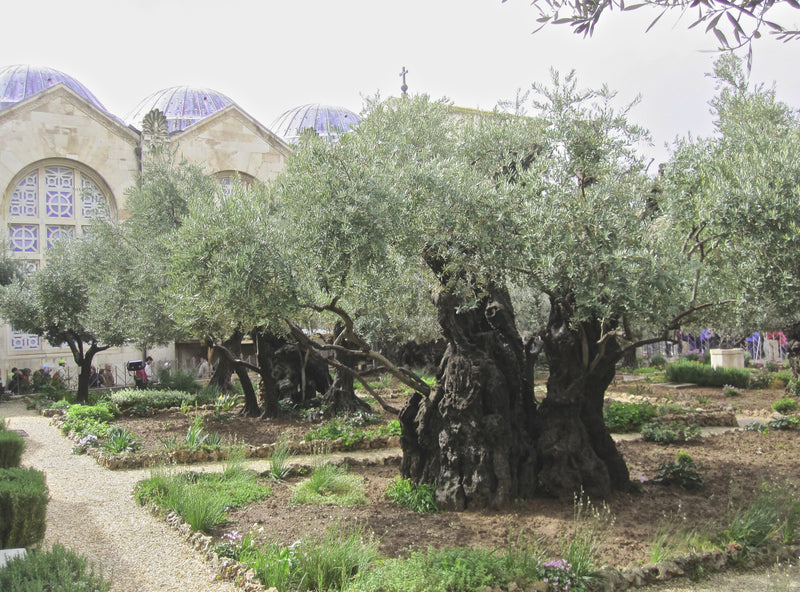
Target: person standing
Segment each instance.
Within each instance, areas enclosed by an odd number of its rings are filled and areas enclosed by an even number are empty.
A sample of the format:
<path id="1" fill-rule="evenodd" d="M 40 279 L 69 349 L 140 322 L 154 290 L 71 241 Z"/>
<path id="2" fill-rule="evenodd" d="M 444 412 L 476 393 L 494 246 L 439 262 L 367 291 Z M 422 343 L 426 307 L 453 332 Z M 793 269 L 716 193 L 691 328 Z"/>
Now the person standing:
<path id="1" fill-rule="evenodd" d="M 66 361 L 62 359 L 58 361 L 58 366 L 54 371 L 52 376 L 53 380 L 57 380 L 64 384 L 67 382 Z"/>
<path id="2" fill-rule="evenodd" d="M 152 356 L 147 356 L 146 360 L 145 371 L 146 376 L 148 384 L 153 384 L 157 382 L 157 378 L 153 360 Z"/>

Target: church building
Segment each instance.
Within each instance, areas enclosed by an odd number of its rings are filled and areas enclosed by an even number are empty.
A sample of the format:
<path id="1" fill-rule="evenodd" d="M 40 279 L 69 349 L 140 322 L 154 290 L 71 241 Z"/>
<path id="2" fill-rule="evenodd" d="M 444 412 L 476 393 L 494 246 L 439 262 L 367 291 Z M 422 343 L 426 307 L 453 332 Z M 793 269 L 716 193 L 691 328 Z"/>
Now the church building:
<path id="1" fill-rule="evenodd" d="M 161 133 L 179 159 L 203 164 L 205 170 L 226 184 L 237 176 L 248 182 L 270 182 L 281 173 L 301 131 L 310 127 L 322 136 L 334 139 L 359 121 L 356 114 L 346 109 L 313 104 L 300 106 L 281 115 L 269 128 L 249 115 L 230 98 L 212 89 L 180 86 L 161 90 L 145 98 L 125 120 L 109 112 L 83 84 L 66 74 L 50 68 L 14 65 L 0 68 L 0 188 L 2 195 L 0 214 L 9 252 L 31 269 L 41 266 L 48 247 L 62 237 L 79 236 L 94 217 L 107 216 L 119 220 L 127 218 L 126 191 L 134 184 L 142 166 L 141 158 L 148 134 Z M 5 379 L 12 367 L 37 369 L 63 358 L 72 363 L 69 348 L 52 347 L 37 336 L 19 332 L 7 325 L 0 327 L 0 365 Z M 141 352 L 131 347 L 112 349 L 97 355 L 96 364 L 110 363 L 119 371 L 127 359 L 139 359 Z M 174 345 L 152 354 L 158 360 L 176 360 Z"/>

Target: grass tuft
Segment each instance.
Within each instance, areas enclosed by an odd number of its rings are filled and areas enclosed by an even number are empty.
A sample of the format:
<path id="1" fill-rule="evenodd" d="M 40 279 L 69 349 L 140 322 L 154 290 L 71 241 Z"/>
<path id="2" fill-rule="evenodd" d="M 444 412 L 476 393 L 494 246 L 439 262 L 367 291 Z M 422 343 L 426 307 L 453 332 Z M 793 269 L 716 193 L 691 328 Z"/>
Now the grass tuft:
<path id="1" fill-rule="evenodd" d="M 313 468 L 311 476 L 294 486 L 292 497 L 292 503 L 297 504 L 307 503 L 339 505 L 360 505 L 366 503 L 366 497 L 363 477 L 346 473 L 344 468 L 327 463 Z"/>

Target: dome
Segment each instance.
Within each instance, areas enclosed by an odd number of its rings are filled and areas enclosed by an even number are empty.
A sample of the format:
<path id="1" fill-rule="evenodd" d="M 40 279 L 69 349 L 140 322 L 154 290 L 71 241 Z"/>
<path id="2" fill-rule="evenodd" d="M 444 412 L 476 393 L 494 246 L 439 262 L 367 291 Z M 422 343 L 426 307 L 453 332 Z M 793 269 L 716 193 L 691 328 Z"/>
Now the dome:
<path id="1" fill-rule="evenodd" d="M 54 69 L 27 65 L 14 65 L 0 68 L 0 110 L 6 109 L 59 83 L 63 83 L 73 91 L 99 109 L 107 113 L 106 109 L 94 95 L 82 84 L 70 76 Z"/>
<path id="2" fill-rule="evenodd" d="M 177 86 L 155 92 L 140 103 L 126 119 L 129 124 L 140 130 L 144 116 L 153 109 L 158 109 L 165 114 L 167 120 L 169 133 L 173 133 L 181 131 L 232 104 L 232 100 L 223 94 L 208 88 L 196 88 L 184 86 Z"/>
<path id="3" fill-rule="evenodd" d="M 343 107 L 330 106 L 317 104 L 305 104 L 285 112 L 278 117 L 269 128 L 286 141 L 296 144 L 303 129 L 313 128 L 320 137 L 333 141 L 356 125 L 360 119 L 357 114 Z"/>

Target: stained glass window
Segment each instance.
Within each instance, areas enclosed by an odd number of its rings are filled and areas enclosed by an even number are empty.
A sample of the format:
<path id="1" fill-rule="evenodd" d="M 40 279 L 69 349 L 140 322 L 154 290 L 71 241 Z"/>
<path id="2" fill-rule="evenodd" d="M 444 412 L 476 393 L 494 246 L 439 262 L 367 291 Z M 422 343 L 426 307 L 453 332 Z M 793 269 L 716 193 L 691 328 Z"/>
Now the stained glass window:
<path id="1" fill-rule="evenodd" d="M 12 194 L 8 208 L 8 217 L 38 217 L 38 171 L 33 171 L 19 182 Z"/>
<path id="2" fill-rule="evenodd" d="M 11 224 L 9 227 L 9 246 L 12 252 L 19 253 L 34 253 L 38 252 L 38 237 L 39 227 L 36 225 L 23 225 Z"/>
<path id="3" fill-rule="evenodd" d="M 45 183 L 46 191 L 45 195 L 46 211 L 46 217 L 69 218 L 73 217 L 74 192 L 74 170 L 62 167 L 51 167 L 45 169 Z"/>
<path id="4" fill-rule="evenodd" d="M 108 204 L 106 199 L 96 185 L 90 180 L 84 177 L 81 181 L 81 213 L 84 218 L 89 219 L 99 218 L 103 219 L 108 217 Z"/>
<path id="5" fill-rule="evenodd" d="M 46 226 L 47 234 L 47 248 L 51 247 L 59 240 L 74 237 L 74 227 L 58 226 Z"/>
<path id="6" fill-rule="evenodd" d="M 93 176 L 79 165 L 73 166 L 65 162 L 58 161 L 43 163 L 24 172 L 8 197 L 6 212 L 8 240 L 11 250 L 33 264 L 39 266 L 46 249 L 62 238 L 79 235 L 87 228 L 92 219 L 109 217 L 113 211 L 110 199 Z"/>
<path id="7" fill-rule="evenodd" d="M 18 351 L 28 351 L 40 349 L 40 338 L 36 335 L 23 333 L 18 331 L 12 330 L 11 333 L 11 349 Z"/>

